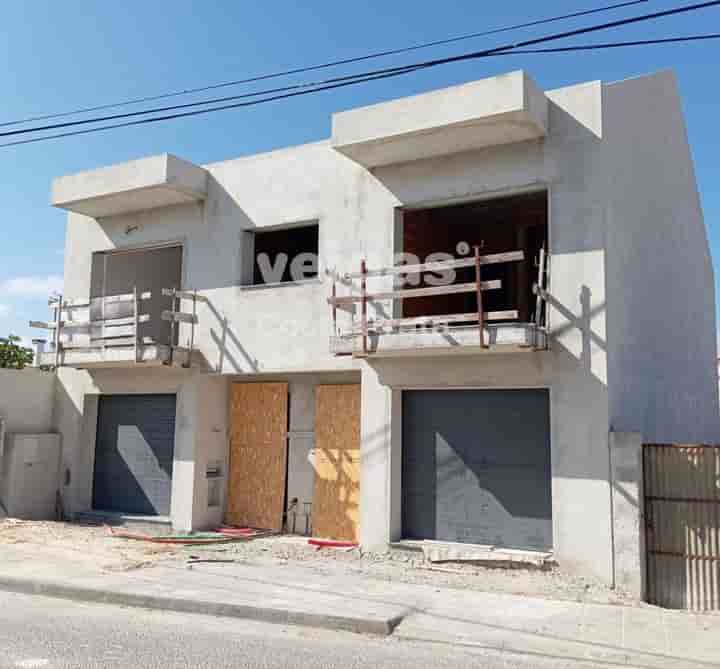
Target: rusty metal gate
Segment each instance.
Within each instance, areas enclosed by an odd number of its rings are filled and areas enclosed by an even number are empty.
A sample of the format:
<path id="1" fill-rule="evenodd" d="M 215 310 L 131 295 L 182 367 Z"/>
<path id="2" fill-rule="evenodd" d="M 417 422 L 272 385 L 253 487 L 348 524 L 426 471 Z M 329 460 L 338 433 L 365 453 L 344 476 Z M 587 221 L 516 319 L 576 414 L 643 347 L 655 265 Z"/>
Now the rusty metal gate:
<path id="1" fill-rule="evenodd" d="M 643 451 L 646 536 L 646 589 L 648 602 L 668 608 L 702 611 L 720 609 L 720 446 L 668 444 L 647 444 Z"/>

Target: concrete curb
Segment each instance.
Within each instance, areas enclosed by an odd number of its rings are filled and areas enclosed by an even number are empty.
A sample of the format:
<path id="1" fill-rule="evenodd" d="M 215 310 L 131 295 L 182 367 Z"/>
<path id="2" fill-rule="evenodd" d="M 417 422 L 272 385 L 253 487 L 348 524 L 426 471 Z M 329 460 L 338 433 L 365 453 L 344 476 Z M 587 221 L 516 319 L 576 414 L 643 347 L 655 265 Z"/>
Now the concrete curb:
<path id="1" fill-rule="evenodd" d="M 48 581 L 0 576 L 0 590 L 23 594 L 31 594 L 85 602 L 109 604 L 186 613 L 239 618 L 277 624 L 296 625 L 332 630 L 384 636 L 390 635 L 403 619 L 402 615 L 384 619 L 374 619 L 285 610 L 274 608 L 155 595 L 144 595 L 136 593 L 71 585 Z"/>

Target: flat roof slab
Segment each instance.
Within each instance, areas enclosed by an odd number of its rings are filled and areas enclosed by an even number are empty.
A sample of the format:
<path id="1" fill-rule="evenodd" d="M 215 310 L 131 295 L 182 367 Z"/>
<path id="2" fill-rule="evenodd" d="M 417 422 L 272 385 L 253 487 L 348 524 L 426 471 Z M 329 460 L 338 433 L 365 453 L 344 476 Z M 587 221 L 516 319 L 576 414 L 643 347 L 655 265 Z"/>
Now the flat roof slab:
<path id="1" fill-rule="evenodd" d="M 336 150 L 368 168 L 404 162 L 493 146 L 542 138 L 548 131 L 548 101 L 545 95 L 522 70 L 511 73 L 440 90 L 334 114 L 332 118 L 332 147 Z"/>
<path id="2" fill-rule="evenodd" d="M 204 200 L 207 195 L 208 174 L 205 169 L 169 154 L 163 154 L 121 164 L 58 178 L 53 181 L 52 188 L 51 205 L 95 218 L 99 218 L 138 211 Z"/>

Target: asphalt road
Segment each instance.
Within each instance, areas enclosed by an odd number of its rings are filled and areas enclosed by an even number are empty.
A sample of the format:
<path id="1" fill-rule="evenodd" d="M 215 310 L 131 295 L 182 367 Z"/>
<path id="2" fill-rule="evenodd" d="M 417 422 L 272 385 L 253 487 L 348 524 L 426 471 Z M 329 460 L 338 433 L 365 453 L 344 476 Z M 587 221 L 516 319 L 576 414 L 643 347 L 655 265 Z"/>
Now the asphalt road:
<path id="1" fill-rule="evenodd" d="M 510 655 L 476 648 L 403 641 L 391 637 L 380 638 L 224 618 L 163 612 L 96 604 L 85 604 L 56 599 L 0 592 L 0 668 L 49 669 L 72 667 L 113 669 L 138 667 L 157 668 L 209 667 L 214 669 L 248 667 L 265 669 L 284 668 L 333 668 L 352 669 L 358 667 L 432 669 L 479 667 L 490 669 L 534 669 L 576 667 L 580 665 L 543 657 Z"/>

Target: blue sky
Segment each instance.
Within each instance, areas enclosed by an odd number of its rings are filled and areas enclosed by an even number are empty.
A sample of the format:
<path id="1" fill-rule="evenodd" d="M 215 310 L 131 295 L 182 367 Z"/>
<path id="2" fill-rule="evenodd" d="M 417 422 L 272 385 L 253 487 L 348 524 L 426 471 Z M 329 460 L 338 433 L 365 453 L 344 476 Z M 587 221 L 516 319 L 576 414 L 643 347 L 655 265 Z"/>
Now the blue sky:
<path id="1" fill-rule="evenodd" d="M 563 0 L 546 3 L 517 0 L 494 3 L 471 0 L 446 0 L 441 3 L 376 0 L 354 3 L 315 1 L 307 3 L 198 0 L 100 2 L 88 0 L 39 1 L 4 3 L 0 40 L 0 122 L 46 113 L 191 87 L 477 31 L 612 3 L 608 0 Z M 61 286 L 65 213 L 47 205 L 52 177 L 157 153 L 170 152 L 200 164 L 328 137 L 331 112 L 523 68 L 545 89 L 593 79 L 611 81 L 672 67 L 678 76 L 714 262 L 720 260 L 720 137 L 717 126 L 720 91 L 717 87 L 720 41 L 703 43 L 559 55 L 510 56 L 441 67 L 424 72 L 252 108 L 0 150 L 0 337 L 11 332 L 26 337 L 39 334 L 27 327 L 27 320 L 47 317 L 46 294 Z M 690 4 L 690 0 L 652 1 L 629 9 L 452 45 L 355 66 L 362 69 L 446 55 L 603 21 Z M 720 7 L 566 41 L 570 43 L 647 38 L 719 31 Z"/>

